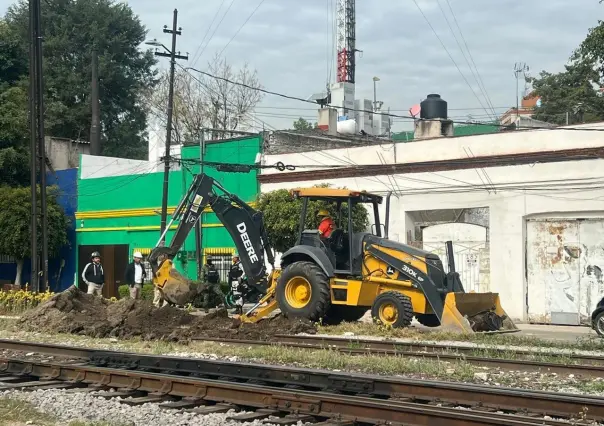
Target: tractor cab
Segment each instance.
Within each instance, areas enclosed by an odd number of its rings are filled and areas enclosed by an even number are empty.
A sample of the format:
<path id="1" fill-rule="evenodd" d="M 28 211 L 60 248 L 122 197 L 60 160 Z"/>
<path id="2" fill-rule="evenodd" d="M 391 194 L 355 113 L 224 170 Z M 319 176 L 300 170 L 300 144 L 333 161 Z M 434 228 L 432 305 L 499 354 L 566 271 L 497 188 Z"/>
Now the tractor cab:
<path id="1" fill-rule="evenodd" d="M 367 235 L 374 235 L 378 237 L 387 237 L 388 227 L 388 218 L 389 196 L 387 197 L 386 210 L 386 224 L 381 224 L 378 206 L 384 201 L 382 196 L 361 191 L 353 191 L 345 189 L 337 189 L 314 187 L 313 188 L 295 189 L 290 192 L 294 197 L 302 200 L 297 246 L 307 246 L 319 249 L 324 253 L 329 260 L 336 274 L 360 275 L 363 257 L 363 241 Z M 373 212 L 374 222 L 371 227 L 371 234 L 364 229 L 355 229 L 353 218 L 358 204 L 363 204 Z M 321 234 L 318 229 L 320 222 L 317 214 L 327 210 L 334 225 L 330 235 Z"/>

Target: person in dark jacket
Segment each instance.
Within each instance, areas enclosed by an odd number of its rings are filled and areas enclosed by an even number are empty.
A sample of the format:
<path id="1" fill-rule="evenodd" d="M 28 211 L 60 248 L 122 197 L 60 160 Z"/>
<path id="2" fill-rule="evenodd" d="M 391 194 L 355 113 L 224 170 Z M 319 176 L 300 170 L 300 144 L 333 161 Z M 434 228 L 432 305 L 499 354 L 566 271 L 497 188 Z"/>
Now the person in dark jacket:
<path id="1" fill-rule="evenodd" d="M 99 251 L 92 252 L 91 259 L 92 261 L 86 265 L 82 273 L 82 279 L 87 285 L 88 290 L 87 291 L 88 294 L 97 295 L 102 297 L 102 290 L 104 283 L 104 273 L 103 268 L 101 264 L 101 257 Z"/>
<path id="2" fill-rule="evenodd" d="M 210 307 L 210 297 L 212 293 L 219 298 L 222 303 L 226 306 L 225 297 L 220 285 L 220 275 L 216 267 L 213 263 L 212 259 L 207 259 L 206 265 L 204 266 L 203 273 L 203 279 L 206 284 L 206 287 L 203 292 L 202 303 L 205 313 L 209 312 Z"/>
<path id="3" fill-rule="evenodd" d="M 235 313 L 241 315 L 243 312 L 243 306 L 244 304 L 243 295 L 240 288 L 241 284 L 241 279 L 243 275 L 243 271 L 241 268 L 241 264 L 240 259 L 238 255 L 234 255 L 232 259 L 232 265 L 229 271 L 228 278 L 236 308 Z"/>
<path id="4" fill-rule="evenodd" d="M 130 291 L 130 297 L 133 299 L 140 299 L 143 285 L 144 281 L 146 277 L 146 272 L 144 266 L 142 262 L 143 257 L 140 252 L 135 252 L 133 255 L 133 262 L 129 264 L 126 268 L 125 275 L 125 282 L 129 285 Z"/>

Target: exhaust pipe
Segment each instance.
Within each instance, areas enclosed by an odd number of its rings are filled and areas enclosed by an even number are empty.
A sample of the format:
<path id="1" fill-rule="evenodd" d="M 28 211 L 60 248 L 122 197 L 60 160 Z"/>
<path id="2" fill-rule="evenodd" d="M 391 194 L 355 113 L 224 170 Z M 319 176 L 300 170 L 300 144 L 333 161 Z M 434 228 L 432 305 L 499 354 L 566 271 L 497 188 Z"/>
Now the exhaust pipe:
<path id="1" fill-rule="evenodd" d="M 384 237 L 389 240 L 389 227 L 390 207 L 390 201 L 392 193 L 392 191 L 389 191 L 386 197 L 386 210 L 385 214 L 384 233 L 385 233 Z"/>

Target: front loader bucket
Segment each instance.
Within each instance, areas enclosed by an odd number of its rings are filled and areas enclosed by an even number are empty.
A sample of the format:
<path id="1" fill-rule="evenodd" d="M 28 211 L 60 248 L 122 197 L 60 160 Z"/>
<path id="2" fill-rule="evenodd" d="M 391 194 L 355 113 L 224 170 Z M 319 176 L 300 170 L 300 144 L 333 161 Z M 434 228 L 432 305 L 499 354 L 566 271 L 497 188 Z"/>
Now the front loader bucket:
<path id="1" fill-rule="evenodd" d="M 201 283 L 190 280 L 184 276 L 177 270 L 173 266 L 172 261 L 167 260 L 162 263 L 157 272 L 154 281 L 155 286 L 160 290 L 165 300 L 176 305 L 183 306 L 193 302 L 194 298 L 206 287 Z"/>
<path id="2" fill-rule="evenodd" d="M 506 313 L 501 306 L 498 293 L 448 293 L 445 299 L 444 308 L 441 321 L 441 327 L 444 329 L 468 333 L 481 332 L 514 332 L 519 330 L 511 319 Z"/>

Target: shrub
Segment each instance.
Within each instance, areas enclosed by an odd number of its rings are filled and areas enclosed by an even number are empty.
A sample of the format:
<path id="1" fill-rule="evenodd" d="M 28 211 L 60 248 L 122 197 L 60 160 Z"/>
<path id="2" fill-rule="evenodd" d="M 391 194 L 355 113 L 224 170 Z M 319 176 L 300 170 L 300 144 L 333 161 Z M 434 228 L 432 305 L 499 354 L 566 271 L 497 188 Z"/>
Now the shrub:
<path id="1" fill-rule="evenodd" d="M 38 305 L 50 299 L 55 294 L 48 290 L 42 293 L 38 293 L 30 292 L 27 287 L 16 291 L 0 291 L 0 312 L 5 313 L 21 313 Z"/>
<path id="2" fill-rule="evenodd" d="M 146 300 L 152 301 L 154 296 L 153 284 L 144 284 L 141 293 L 141 299 Z M 130 289 L 129 285 L 121 285 L 118 288 L 119 299 L 130 298 L 129 292 L 129 288 Z"/>

